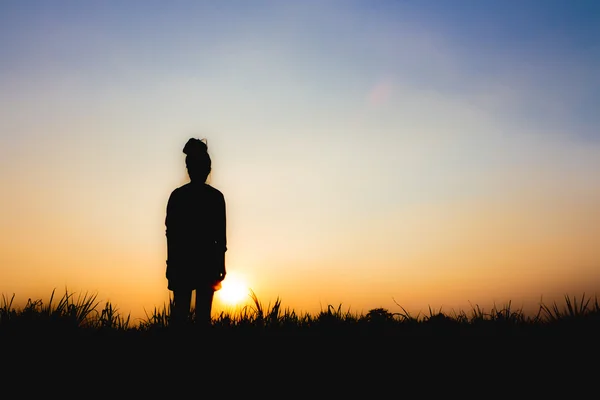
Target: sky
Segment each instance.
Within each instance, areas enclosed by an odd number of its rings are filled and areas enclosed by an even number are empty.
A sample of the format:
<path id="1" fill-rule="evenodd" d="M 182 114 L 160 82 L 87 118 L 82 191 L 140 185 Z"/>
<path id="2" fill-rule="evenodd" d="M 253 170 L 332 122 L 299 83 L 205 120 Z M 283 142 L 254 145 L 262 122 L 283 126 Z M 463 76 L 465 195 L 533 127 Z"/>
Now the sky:
<path id="1" fill-rule="evenodd" d="M 214 165 L 209 183 L 223 192 L 227 205 L 227 285 L 243 287 L 243 301 L 234 305 L 218 292 L 213 311 L 240 309 L 251 289 L 266 306 L 279 299 L 283 308 L 314 314 L 331 306 L 362 314 L 374 308 L 429 314 L 429 308 L 445 312 L 507 306 L 535 313 L 540 304 L 564 304 L 564 297 L 600 295 L 600 112 L 600 3 L 593 1 L 413 1 L 111 1 L 103 2 L 4 0 L 0 5 L 0 294 L 21 306 L 28 298 L 48 300 L 52 291 L 94 295 L 137 319 L 167 304 L 165 213 L 170 191 L 188 182 L 182 149 L 189 137 L 206 138 Z"/>

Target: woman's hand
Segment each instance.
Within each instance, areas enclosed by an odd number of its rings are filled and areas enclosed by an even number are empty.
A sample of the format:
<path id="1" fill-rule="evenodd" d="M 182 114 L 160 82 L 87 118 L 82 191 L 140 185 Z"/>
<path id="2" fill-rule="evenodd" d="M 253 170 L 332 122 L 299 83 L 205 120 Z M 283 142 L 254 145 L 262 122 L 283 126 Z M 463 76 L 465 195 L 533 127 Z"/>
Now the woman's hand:
<path id="1" fill-rule="evenodd" d="M 224 269 L 219 275 L 218 281 L 223 281 L 225 279 L 226 275 L 226 271 Z"/>

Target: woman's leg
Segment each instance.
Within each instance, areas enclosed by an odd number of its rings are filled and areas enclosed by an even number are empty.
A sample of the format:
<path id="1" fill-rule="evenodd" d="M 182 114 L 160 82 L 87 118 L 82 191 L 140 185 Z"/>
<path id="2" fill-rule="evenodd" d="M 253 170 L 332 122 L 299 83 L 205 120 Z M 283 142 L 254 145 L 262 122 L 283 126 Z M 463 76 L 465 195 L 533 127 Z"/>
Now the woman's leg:
<path id="1" fill-rule="evenodd" d="M 212 306 L 214 295 L 214 290 L 210 285 L 205 287 L 198 288 L 196 289 L 195 312 L 196 322 L 199 324 L 210 325 L 211 321 L 211 314 Z"/>
<path id="2" fill-rule="evenodd" d="M 191 299 L 192 291 L 179 289 L 180 290 L 173 290 L 173 301 L 171 311 L 171 323 L 175 326 L 183 326 L 187 322 L 189 315 L 191 303 Z"/>

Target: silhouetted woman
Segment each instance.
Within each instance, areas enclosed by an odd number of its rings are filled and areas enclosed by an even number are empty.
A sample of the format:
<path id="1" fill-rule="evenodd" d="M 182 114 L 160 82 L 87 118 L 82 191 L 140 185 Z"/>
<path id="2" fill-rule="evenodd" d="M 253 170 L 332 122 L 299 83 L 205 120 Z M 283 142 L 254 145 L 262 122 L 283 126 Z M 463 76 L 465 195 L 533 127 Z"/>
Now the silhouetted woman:
<path id="1" fill-rule="evenodd" d="M 211 171 L 211 162 L 206 143 L 200 139 L 190 138 L 182 150 L 186 155 L 185 160 L 190 182 L 175 189 L 169 197 L 166 213 L 167 263 L 166 276 L 168 280 L 168 289 L 173 292 L 173 301 L 171 311 L 171 324 L 180 325 L 186 322 L 190 313 L 192 293 L 195 289 L 195 316 L 197 322 L 207 325 L 211 323 L 211 312 L 214 294 L 226 274 L 225 261 L 225 253 L 227 249 L 226 234 L 226 210 L 224 196 L 220 191 L 205 182 Z"/>

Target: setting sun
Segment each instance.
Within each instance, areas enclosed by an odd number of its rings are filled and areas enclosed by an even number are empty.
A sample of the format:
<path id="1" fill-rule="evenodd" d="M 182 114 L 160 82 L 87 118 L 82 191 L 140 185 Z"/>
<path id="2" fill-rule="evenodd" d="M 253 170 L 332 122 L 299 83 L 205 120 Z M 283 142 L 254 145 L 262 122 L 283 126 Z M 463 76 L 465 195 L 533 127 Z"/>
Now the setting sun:
<path id="1" fill-rule="evenodd" d="M 239 275 L 234 275 L 230 273 L 222 283 L 221 290 L 217 291 L 217 295 L 220 301 L 227 305 L 237 305 L 241 303 L 248 298 L 249 292 L 249 288 L 246 282 Z"/>

